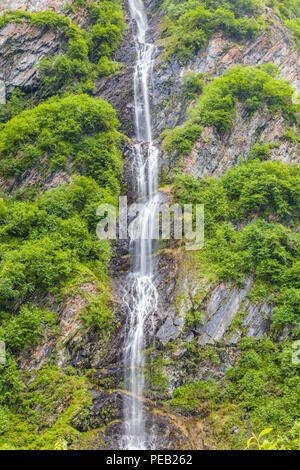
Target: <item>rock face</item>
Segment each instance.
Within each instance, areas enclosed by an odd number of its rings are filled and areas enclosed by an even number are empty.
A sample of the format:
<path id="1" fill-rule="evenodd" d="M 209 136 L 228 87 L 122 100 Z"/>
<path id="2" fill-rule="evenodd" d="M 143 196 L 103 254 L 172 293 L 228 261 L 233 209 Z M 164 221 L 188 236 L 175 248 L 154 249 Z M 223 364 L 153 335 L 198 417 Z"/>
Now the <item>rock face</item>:
<path id="1" fill-rule="evenodd" d="M 231 39 L 225 38 L 219 33 L 209 40 L 206 46 L 186 64 L 181 64 L 174 59 L 168 62 L 163 62 L 161 58 L 161 49 L 157 49 L 157 58 L 153 74 L 153 121 L 156 137 L 166 128 L 172 128 L 181 123 L 185 118 L 186 103 L 180 98 L 180 88 L 183 82 L 183 76 L 190 71 L 197 73 L 206 73 L 214 77 L 219 77 L 226 70 L 237 64 L 254 65 L 260 65 L 271 62 L 278 66 L 282 72 L 284 78 L 291 80 L 293 86 L 298 94 L 300 93 L 300 58 L 295 45 L 288 30 L 283 26 L 271 10 L 267 14 L 273 22 L 268 30 L 260 35 L 255 41 L 243 41 L 237 46 Z M 154 18 L 153 30 L 157 32 L 156 23 L 158 18 Z"/>
<path id="2" fill-rule="evenodd" d="M 81 431 L 91 430 L 95 429 L 95 433 L 91 433 L 91 438 L 87 444 L 89 449 L 96 449 L 101 450 L 122 448 L 122 436 L 124 431 L 122 420 L 124 395 L 121 391 L 111 392 L 100 391 L 95 389 L 91 391 L 93 401 L 88 413 L 85 417 L 77 416 L 74 420 L 75 427 Z M 155 428 L 155 442 L 152 443 L 155 449 L 191 449 L 192 445 L 191 441 L 179 426 L 174 418 L 163 413 L 153 413 L 154 408 L 152 402 L 148 401 L 144 403 L 146 415 L 146 432 L 151 436 Z M 76 447 L 82 449 L 82 442 L 78 441 Z"/>
<path id="3" fill-rule="evenodd" d="M 0 7 L 0 13 L 6 10 L 25 10 L 31 12 L 38 12 L 47 10 L 51 10 L 57 12 L 61 12 L 67 2 L 64 0 L 2 0 Z"/>
<path id="4" fill-rule="evenodd" d="M 121 122 L 122 130 L 128 137 L 133 137 L 134 133 L 133 129 L 134 115 L 134 108 L 133 77 L 136 51 L 133 39 L 133 30 L 135 26 L 132 22 L 125 3 L 123 8 L 125 20 L 127 24 L 127 30 L 124 35 L 119 47 L 113 56 L 113 59 L 120 64 L 120 72 L 109 78 L 99 80 L 96 85 L 97 92 L 97 96 L 107 100 L 116 110 L 118 118 Z M 127 157 L 124 161 L 128 161 Z"/>
<path id="5" fill-rule="evenodd" d="M 16 87 L 29 91 L 35 89 L 38 79 L 37 66 L 42 57 L 56 54 L 59 50 L 61 38 L 61 34 L 42 28 L 27 24 L 20 24 L 10 23 L 0 31 L 0 80 L 5 83 L 8 95 Z"/>
<path id="6" fill-rule="evenodd" d="M 267 109 L 256 111 L 254 115 L 250 117 L 239 107 L 237 114 L 233 120 L 232 132 L 218 133 L 214 128 L 205 128 L 202 133 L 201 137 L 195 144 L 190 155 L 185 159 L 183 171 L 193 175 L 196 179 L 206 176 L 217 176 L 224 172 L 230 167 L 238 163 L 238 159 L 247 157 L 251 149 L 257 140 L 259 134 L 261 142 L 277 144 L 271 151 L 270 160 L 279 160 L 285 163 L 300 164 L 300 154 L 298 144 L 282 140 L 282 136 L 287 128 L 287 124 L 283 117 L 279 115 L 275 116 L 271 115 Z"/>
<path id="7" fill-rule="evenodd" d="M 162 324 L 155 336 L 164 347 L 168 342 L 181 338 L 184 342 L 196 338 L 199 345 L 222 343 L 228 345 L 237 343 L 242 335 L 258 338 L 269 332 L 270 318 L 273 311 L 272 306 L 268 304 L 268 299 L 261 303 L 252 301 L 247 297 L 253 285 L 253 278 L 246 279 L 243 287 L 239 288 L 225 282 L 217 283 L 202 278 L 195 265 L 188 255 L 183 250 L 180 256 L 170 267 L 168 260 L 170 255 L 162 255 L 160 262 L 160 270 L 159 283 L 160 295 L 165 301 L 162 305 Z M 186 326 L 186 315 L 193 310 L 201 313 L 203 323 L 192 327 Z M 163 292 L 168 292 L 167 298 Z M 166 265 L 170 268 L 165 269 Z"/>
<path id="8" fill-rule="evenodd" d="M 5 82 L 2 80 L 0 80 L 0 104 L 5 104 L 6 102 L 6 89 Z"/>

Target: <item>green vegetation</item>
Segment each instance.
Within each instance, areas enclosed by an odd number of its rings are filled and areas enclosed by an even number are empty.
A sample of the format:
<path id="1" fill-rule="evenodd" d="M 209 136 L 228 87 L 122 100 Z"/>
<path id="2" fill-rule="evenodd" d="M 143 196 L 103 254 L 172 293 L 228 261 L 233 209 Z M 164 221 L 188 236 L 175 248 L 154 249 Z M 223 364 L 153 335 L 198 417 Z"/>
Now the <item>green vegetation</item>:
<path id="1" fill-rule="evenodd" d="M 0 294 L 0 317 L 1 321 L 0 338 L 6 342 L 7 349 L 13 353 L 17 353 L 27 345 L 34 346 L 43 335 L 44 328 L 55 325 L 56 314 L 42 310 L 31 303 L 38 293 L 52 292 L 57 295 L 62 294 L 67 287 L 77 284 L 81 278 L 97 284 L 102 293 L 100 297 L 92 298 L 87 307 L 86 323 L 96 325 L 101 329 L 107 328 L 112 321 L 112 315 L 108 306 L 110 301 L 106 272 L 111 250 L 107 242 L 97 240 L 95 231 L 96 225 L 96 207 L 103 202 L 114 203 L 115 198 L 108 188 L 103 189 L 91 178 L 79 177 L 72 184 L 63 185 L 58 188 L 39 195 L 32 201 L 7 198 L 1 201 L 1 220 L 0 227 L 1 249 Z"/>
<path id="2" fill-rule="evenodd" d="M 77 429 L 79 421 L 87 415 L 91 401 L 89 390 L 92 386 L 86 378 L 70 368 L 60 369 L 53 365 L 57 351 L 55 346 L 45 367 L 32 373 L 20 370 L 19 357 L 28 358 L 35 346 L 44 341 L 58 345 L 63 340 L 58 325 L 58 314 L 48 309 L 49 301 L 63 305 L 74 295 L 80 295 L 84 299 L 77 319 L 83 334 L 90 330 L 103 349 L 113 329 L 117 327 L 112 308 L 112 299 L 107 271 L 111 255 L 110 243 L 97 240 L 96 228 L 99 218 L 96 214 L 97 207 L 103 203 L 115 204 L 119 193 L 122 168 L 121 155 L 119 149 L 122 136 L 117 130 L 118 124 L 115 111 L 106 101 L 88 96 L 93 92 L 95 78 L 116 72 L 120 66 L 109 58 L 120 42 L 125 25 L 120 2 L 105 0 L 98 2 L 76 0 L 65 7 L 65 14 L 79 14 L 83 20 L 81 29 L 66 16 L 47 11 L 40 13 L 29 13 L 25 11 L 7 11 L 0 18 L 0 29 L 9 23 L 30 24 L 39 28 L 54 31 L 60 39 L 60 51 L 56 56 L 42 59 L 39 65 L 40 83 L 30 96 L 26 90 L 14 90 L 5 105 L 0 105 L 0 174 L 6 181 L 10 178 L 15 181 L 14 191 L 9 195 L 1 192 L 0 207 L 0 339 L 6 343 L 6 364 L 0 366 L 0 449 L 36 449 L 73 448 L 77 436 L 84 434 Z M 63 183 L 53 189 L 45 191 L 44 183 L 56 173 Z M 33 172 L 39 176 L 23 189 L 17 188 L 25 173 Z M 90 285 L 91 289 L 80 289 Z"/>
<path id="3" fill-rule="evenodd" d="M 165 57 L 168 58 L 175 53 L 179 59 L 186 59 L 204 46 L 208 40 L 215 32 L 222 31 L 227 35 L 237 40 L 248 38 L 254 38 L 261 30 L 264 26 L 264 20 L 260 13 L 260 4 L 259 0 L 253 0 L 249 1 L 241 0 L 235 0 L 233 3 L 226 0 L 189 0 L 182 2 L 175 0 L 164 0 L 162 7 L 166 12 L 161 24 L 161 29 L 162 43 L 165 47 Z"/>
<path id="4" fill-rule="evenodd" d="M 298 223 L 300 214 L 300 168 L 267 161 L 262 163 L 258 160 L 251 160 L 231 169 L 219 179 L 207 178 L 198 181 L 189 175 L 178 177 L 175 182 L 175 197 L 181 203 L 205 204 L 205 247 L 196 254 L 200 262 L 212 266 L 219 278 L 227 280 L 234 280 L 239 284 L 243 284 L 245 276 L 254 275 L 256 283 L 266 297 L 266 292 L 277 293 L 274 299 L 276 307 L 273 319 L 273 328 L 279 333 L 286 325 L 295 326 L 299 310 L 299 259 L 300 239 L 298 233 L 293 232 L 292 227 Z"/>
<path id="5" fill-rule="evenodd" d="M 220 380 L 198 380 L 200 365 L 224 363 L 224 345 L 218 343 L 209 347 L 213 352 L 199 345 L 196 338 L 185 345 L 186 351 L 181 359 L 181 369 L 185 370 L 186 380 L 174 391 L 170 407 L 183 414 L 204 417 L 210 428 L 209 448 L 244 449 L 251 428 L 253 440 L 249 443 L 263 448 L 290 449 L 299 448 L 299 427 L 297 423 L 299 406 L 299 364 L 291 359 L 295 352 L 293 340 L 299 338 L 300 326 L 299 318 L 300 304 L 299 286 L 300 272 L 300 238 L 297 230 L 300 214 L 300 172 L 297 166 L 268 161 L 273 149 L 279 146 L 280 142 L 266 143 L 258 139 L 245 160 L 240 160 L 239 164 L 218 178 L 208 177 L 198 180 L 187 174 L 176 177 L 173 188 L 176 201 L 182 204 L 205 204 L 205 243 L 203 248 L 191 255 L 204 279 L 208 272 L 215 282 L 222 280 L 232 282 L 242 288 L 247 278 L 252 277 L 255 282 L 247 298 L 257 302 L 268 300 L 274 306 L 270 328 L 270 336 L 265 336 L 258 340 L 244 336 L 243 322 L 246 312 L 242 307 L 231 322 L 231 331 L 237 330 L 241 339 L 232 353 L 237 355 L 234 366 L 226 370 L 224 378 Z M 231 130 L 232 120 L 238 104 L 249 115 L 266 105 L 271 113 L 280 113 L 290 126 L 281 139 L 298 143 L 297 124 L 296 116 L 299 108 L 293 102 L 293 90 L 288 83 L 278 78 L 278 70 L 269 63 L 262 67 L 234 67 L 204 87 L 195 105 L 189 111 L 189 120 L 183 126 L 164 133 L 164 147 L 171 154 L 179 156 L 189 153 L 195 140 L 201 135 L 201 127 L 212 126 L 220 133 Z M 260 435 L 262 430 L 273 427 L 272 440 L 263 440 Z M 205 303 L 199 300 L 196 311 L 199 320 L 205 313 Z M 187 322 L 192 326 L 194 319 L 188 311 Z M 193 95 L 193 81 L 198 82 L 194 74 L 191 78 L 191 91 Z M 279 338 L 283 331 L 286 339 Z M 207 361 L 202 364 L 204 354 Z M 254 434 L 258 440 L 254 442 Z"/>
<path id="6" fill-rule="evenodd" d="M 70 95 L 61 99 L 52 98 L 33 109 L 23 111 L 5 124 L 0 130 L 0 173 L 6 177 L 13 176 L 18 176 L 29 167 L 46 168 L 52 172 L 60 168 L 66 168 L 72 163 L 74 168 L 81 173 L 92 176 L 100 183 L 118 191 L 118 178 L 121 168 L 120 159 L 117 149 L 119 135 L 116 130 L 117 120 L 113 108 L 105 101 L 92 98 L 87 95 Z"/>
<path id="7" fill-rule="evenodd" d="M 30 96 L 19 90 L 21 89 L 15 88 L 11 94 L 5 105 L 0 105 L 0 130 L 2 128 L 1 124 L 5 123 L 26 109 L 35 107 L 39 103 L 34 96 Z"/>
<path id="8" fill-rule="evenodd" d="M 240 358 L 236 366 L 226 370 L 225 377 L 219 382 L 212 380 L 191 382 L 181 386 L 175 390 L 171 402 L 172 406 L 188 415 L 201 413 L 205 416 L 210 415 L 210 420 L 216 441 L 223 440 L 234 449 L 240 448 L 249 428 L 259 434 L 263 428 L 273 427 L 274 441 L 286 434 L 294 425 L 298 417 L 300 384 L 299 373 L 299 365 L 293 364 L 291 356 L 293 352 L 290 341 L 280 344 L 272 342 L 270 338 L 264 337 L 259 340 L 246 337 L 241 340 L 239 345 L 241 350 Z M 232 436 L 231 429 L 232 425 L 239 426 L 239 436 Z M 225 421 L 220 428 L 221 417 L 225 415 Z M 283 439 L 287 447 L 290 438 Z"/>
<path id="9" fill-rule="evenodd" d="M 115 203 L 119 190 L 119 178 L 121 171 L 121 160 L 118 148 L 120 136 L 116 130 L 117 122 L 113 108 L 106 102 L 83 95 L 70 95 L 60 99 L 52 98 L 32 109 L 16 113 L 23 95 L 19 95 L 11 109 L 15 116 L 1 127 L 0 165 L 2 175 L 18 177 L 25 169 L 34 167 L 44 174 L 62 168 L 67 170 L 72 166 L 72 182 L 43 193 L 38 186 L 27 187 L 24 191 L 18 190 L 11 196 L 3 195 L 0 204 L 1 267 L 0 272 L 0 338 L 5 341 L 7 350 L 7 363 L 1 367 L 0 400 L 7 410 L 0 418 L 6 445 L 19 448 L 53 448 L 58 439 L 70 428 L 70 434 L 79 433 L 70 425 L 69 414 L 77 411 L 77 406 L 70 404 L 66 410 L 66 421 L 55 420 L 54 428 L 49 424 L 49 436 L 45 433 L 36 435 L 40 426 L 31 407 L 31 400 L 40 400 L 36 392 L 21 394 L 22 390 L 26 390 L 26 377 L 21 374 L 14 357 L 29 347 L 33 347 L 49 332 L 56 338 L 56 313 L 49 312 L 40 302 L 50 291 L 59 301 L 68 292 L 79 289 L 82 282 L 90 282 L 95 286 L 98 293 L 87 298 L 85 307 L 81 315 L 83 327 L 109 332 L 114 324 L 107 273 L 110 256 L 109 242 L 96 240 L 96 209 L 100 203 Z M 46 382 L 43 393 L 49 394 L 46 407 L 49 423 L 53 422 L 51 415 L 54 411 L 56 401 L 52 398 L 50 383 Z M 86 391 L 77 392 L 75 387 L 71 396 L 80 394 L 80 400 L 86 401 L 89 395 Z M 72 384 L 83 381 L 74 375 Z M 57 401 L 65 399 L 57 396 Z M 43 376 L 38 374 L 38 381 Z M 67 376 L 62 380 L 69 381 Z"/>
<path id="10" fill-rule="evenodd" d="M 242 0 L 187 0 L 183 2 L 178 0 L 164 0 L 161 7 L 164 14 L 160 27 L 161 43 L 164 47 L 164 58 L 168 59 L 175 54 L 178 59 L 186 61 L 201 49 L 215 33 L 222 32 L 223 36 L 238 41 L 255 38 L 258 34 L 267 29 L 272 21 L 266 14 L 266 7 L 271 7 L 287 28 L 291 31 L 296 43 L 300 48 L 300 9 L 298 0 L 252 0 L 248 1 Z"/>
<path id="11" fill-rule="evenodd" d="M 266 3 L 273 8 L 275 12 L 281 19 L 285 25 L 289 28 L 293 35 L 297 45 L 300 50 L 300 6 L 298 0 L 285 0 L 281 1 L 277 0 L 270 0 Z"/>
<path id="12" fill-rule="evenodd" d="M 81 284 L 91 282 L 99 293 L 89 297 L 82 313 L 82 325 L 86 328 L 93 327 L 94 332 L 105 332 L 107 338 L 114 324 L 107 273 L 110 251 L 109 242 L 96 240 L 96 209 L 102 202 L 115 204 L 115 195 L 109 186 L 101 186 L 88 176 L 75 177 L 71 184 L 65 184 L 55 189 L 33 196 L 19 194 L 15 197 L 4 197 L 1 202 L 0 231 L 1 247 L 0 298 L 0 339 L 6 341 L 7 363 L 0 366 L 0 402 L 2 406 L 0 416 L 0 447 L 9 448 L 51 449 L 62 435 L 69 442 L 78 434 L 71 421 L 90 400 L 85 378 L 77 377 L 75 371 L 71 374 L 48 366 L 37 374 L 35 380 L 30 386 L 26 385 L 29 378 L 19 370 L 15 356 L 40 342 L 47 332 L 53 338 L 59 339 L 56 323 L 58 315 L 40 306 L 47 293 L 53 293 L 58 301 L 62 301 L 65 294 L 70 293 L 74 289 L 79 293 Z"/>
<path id="13" fill-rule="evenodd" d="M 242 105 L 244 109 L 249 115 L 266 105 L 271 113 L 281 113 L 288 122 L 295 123 L 298 106 L 293 103 L 294 90 L 288 82 L 278 78 L 279 72 L 277 67 L 269 63 L 262 66 L 254 67 L 237 65 L 226 71 L 221 77 L 214 80 L 204 87 L 203 91 L 193 107 L 188 110 L 188 120 L 183 125 L 172 130 L 163 131 L 163 148 L 170 154 L 174 153 L 182 155 L 189 153 L 195 141 L 200 137 L 203 127 L 212 126 L 219 132 L 231 129 L 232 121 L 238 103 Z"/>
<path id="14" fill-rule="evenodd" d="M 19 387 L 18 393 L 11 397 L 8 408 L 8 401 L 3 401 L 2 374 L 0 374 L 1 403 L 0 420 L 0 450 L 7 450 L 22 449 L 41 450 L 54 449 L 58 441 L 62 438 L 65 447 L 72 448 L 78 435 L 83 436 L 76 427 L 79 419 L 87 415 L 92 399 L 89 390 L 91 386 L 85 376 L 78 377 L 75 370 L 68 368 L 62 370 L 48 364 L 40 370 L 35 378 L 33 374 L 25 373 L 27 380 L 31 378 L 30 385 Z M 13 373 L 11 369 L 11 384 L 13 379 Z"/>
<path id="15" fill-rule="evenodd" d="M 104 0 L 97 4 L 93 2 L 77 2 L 77 8 L 86 10 L 86 15 L 89 26 L 89 30 L 82 30 L 66 16 L 57 14 L 51 11 L 47 11 L 39 13 L 31 13 L 24 11 L 12 11 L 4 12 L 0 19 L 0 29 L 9 23 L 29 23 L 40 28 L 47 28 L 63 34 L 63 39 L 60 52 L 57 56 L 42 59 L 39 65 L 41 80 L 40 94 L 44 97 L 51 96 L 58 93 L 62 94 L 67 91 L 81 93 L 92 92 L 94 88 L 94 80 L 99 76 L 109 75 L 117 70 L 118 65 L 109 59 L 112 53 L 119 44 L 125 25 L 120 3 L 118 0 L 112 1 Z"/>

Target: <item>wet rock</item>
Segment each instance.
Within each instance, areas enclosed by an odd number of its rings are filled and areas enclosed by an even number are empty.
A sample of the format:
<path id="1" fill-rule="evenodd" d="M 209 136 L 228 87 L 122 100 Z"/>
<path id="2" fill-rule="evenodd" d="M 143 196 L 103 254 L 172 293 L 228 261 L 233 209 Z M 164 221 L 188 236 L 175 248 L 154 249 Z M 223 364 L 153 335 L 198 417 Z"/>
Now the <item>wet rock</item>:
<path id="1" fill-rule="evenodd" d="M 83 413 L 76 416 L 73 421 L 73 425 L 80 431 L 95 429 L 94 433 L 90 432 L 91 436 L 88 442 L 78 438 L 75 444 L 76 449 L 87 448 L 92 449 L 105 450 L 114 449 L 112 450 L 122 449 L 124 445 L 122 438 L 124 431 L 124 423 L 122 419 L 123 414 L 122 410 L 124 399 L 124 393 L 117 391 L 109 392 L 109 393 L 92 389 L 92 404 L 87 413 Z M 146 435 L 149 436 L 149 440 L 146 444 L 147 448 L 158 449 L 191 449 L 191 441 L 178 425 L 175 418 L 167 415 L 154 408 L 153 403 L 145 403 L 145 419 Z"/>
<path id="2" fill-rule="evenodd" d="M 77 430 L 81 431 L 86 431 L 103 427 L 116 420 L 122 418 L 123 396 L 121 392 L 108 393 L 108 392 L 92 389 L 90 392 L 92 396 L 92 404 L 89 409 L 87 414 L 85 409 L 75 417 L 72 423 Z"/>
<path id="3" fill-rule="evenodd" d="M 162 326 L 158 331 L 156 334 L 156 338 L 160 340 L 163 345 L 166 345 L 169 341 L 174 340 L 180 335 L 180 329 L 176 326 L 174 324 L 171 318 L 169 316 Z"/>
<path id="4" fill-rule="evenodd" d="M 267 298 L 263 303 L 251 302 L 247 297 L 253 285 L 253 278 L 246 279 L 243 287 L 235 287 L 232 283 L 220 282 L 213 286 L 205 280 L 199 280 L 197 269 L 191 261 L 187 252 L 183 255 L 178 253 L 173 259 L 173 263 L 168 263 L 170 252 L 162 253 L 160 263 L 159 292 L 164 308 L 164 323 L 156 333 L 156 337 L 164 344 L 170 341 L 175 341 L 178 337 L 183 341 L 190 341 L 195 337 L 199 345 L 214 344 L 220 342 L 228 344 L 236 344 L 243 334 L 257 338 L 270 331 L 270 318 L 273 312 L 273 306 Z M 193 307 L 194 298 L 196 300 L 197 308 L 202 314 L 203 325 L 198 325 L 186 332 L 183 328 L 187 312 Z M 239 315 L 239 328 L 232 324 L 233 320 Z M 168 292 L 167 298 L 164 293 Z"/>

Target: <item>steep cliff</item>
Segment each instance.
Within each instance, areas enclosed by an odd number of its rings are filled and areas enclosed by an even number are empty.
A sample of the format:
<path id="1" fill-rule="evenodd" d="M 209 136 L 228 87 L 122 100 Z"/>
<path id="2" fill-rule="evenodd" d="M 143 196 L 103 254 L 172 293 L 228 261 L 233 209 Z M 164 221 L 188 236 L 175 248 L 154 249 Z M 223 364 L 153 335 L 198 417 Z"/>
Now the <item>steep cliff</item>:
<path id="1" fill-rule="evenodd" d="M 155 429 L 157 449 L 245 448 L 248 433 L 273 426 L 280 440 L 284 432 L 292 435 L 297 413 L 297 364 L 292 363 L 293 341 L 297 339 L 299 256 L 299 174 L 296 167 L 300 160 L 297 94 L 300 90 L 300 59 L 296 41 L 286 19 L 276 9 L 281 2 L 249 2 L 249 12 L 243 2 L 236 2 L 241 10 L 235 18 L 255 19 L 254 30 L 236 37 L 235 26 L 210 28 L 204 42 L 184 56 L 172 49 L 171 33 L 185 12 L 178 11 L 173 19 L 171 12 L 180 2 L 148 1 L 147 7 L 156 54 L 151 80 L 151 99 L 154 136 L 161 149 L 160 160 L 161 199 L 171 202 L 204 203 L 208 222 L 207 247 L 199 253 L 186 251 L 183 242 L 163 241 L 155 257 L 158 267 L 156 282 L 160 295 L 158 314 L 154 321 L 154 337 L 148 334 L 145 409 L 147 430 Z M 0 10 L 7 18 L 0 25 L 0 100 L 7 103 L 1 112 L 0 177 L 3 199 L 1 208 L 2 266 L 0 293 L 1 310 L 1 337 L 6 341 L 9 355 L 1 379 L 0 441 L 2 448 L 53 448 L 60 438 L 71 448 L 94 449 L 119 448 L 122 431 L 124 392 L 123 353 L 127 311 L 123 301 L 123 288 L 129 266 L 128 243 L 119 241 L 109 246 L 96 242 L 96 208 L 100 201 L 115 203 L 120 192 L 133 200 L 136 189 L 132 183 L 133 85 L 135 50 L 132 36 L 135 26 L 129 19 L 127 3 L 114 2 L 113 19 L 106 18 L 106 31 L 99 30 L 105 10 L 96 10 L 94 2 L 34 1 L 3 1 Z M 273 68 L 264 69 L 264 80 L 249 105 L 242 96 L 226 91 L 229 101 L 230 125 L 225 128 L 196 115 L 203 99 L 233 67 L 241 64 L 261 73 L 260 65 L 275 63 L 281 74 Z M 36 14 L 50 10 L 56 16 L 12 16 L 13 9 Z M 104 100 L 99 108 L 91 101 L 87 110 L 77 99 Z M 185 132 L 192 118 L 197 132 Z M 63 112 L 66 95 L 70 95 L 67 115 Z M 53 120 L 43 117 L 43 111 L 53 113 Z M 108 34 L 116 26 L 116 38 Z M 281 88 L 273 93 L 273 82 Z M 119 161 L 122 152 L 124 172 Z M 237 173 L 226 172 L 236 166 Z M 219 2 L 225 10 L 228 2 Z M 122 14 L 127 26 L 123 30 Z"/>

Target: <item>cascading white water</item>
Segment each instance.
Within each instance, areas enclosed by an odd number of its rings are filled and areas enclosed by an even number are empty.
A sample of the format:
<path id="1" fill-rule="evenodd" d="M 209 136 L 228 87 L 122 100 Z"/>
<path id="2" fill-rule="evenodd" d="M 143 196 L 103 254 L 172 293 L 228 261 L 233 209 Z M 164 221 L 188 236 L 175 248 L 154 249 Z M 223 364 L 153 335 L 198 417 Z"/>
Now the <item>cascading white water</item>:
<path id="1" fill-rule="evenodd" d="M 136 142 L 134 149 L 134 170 L 136 179 L 139 201 L 145 205 L 138 215 L 134 223 L 135 230 L 134 239 L 131 239 L 131 246 L 133 253 L 133 264 L 131 272 L 127 278 L 125 300 L 129 314 L 129 321 L 125 349 L 125 383 L 130 394 L 126 399 L 124 405 L 125 426 L 122 446 L 128 449 L 144 449 L 149 447 L 149 436 L 145 436 L 145 419 L 143 410 L 144 370 L 145 362 L 143 352 L 145 345 L 145 331 L 146 321 L 151 319 L 156 309 L 157 301 L 157 291 L 153 281 L 152 243 L 151 234 L 154 228 L 156 209 L 158 204 L 157 187 L 158 149 L 153 145 L 149 96 L 149 83 L 151 75 L 153 50 L 154 46 L 146 41 L 146 35 L 148 28 L 148 23 L 143 0 L 129 0 L 129 6 L 132 18 L 136 24 L 135 43 L 137 56 L 134 77 L 135 118 Z"/>

